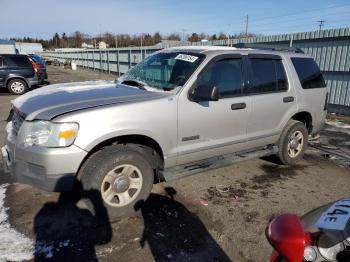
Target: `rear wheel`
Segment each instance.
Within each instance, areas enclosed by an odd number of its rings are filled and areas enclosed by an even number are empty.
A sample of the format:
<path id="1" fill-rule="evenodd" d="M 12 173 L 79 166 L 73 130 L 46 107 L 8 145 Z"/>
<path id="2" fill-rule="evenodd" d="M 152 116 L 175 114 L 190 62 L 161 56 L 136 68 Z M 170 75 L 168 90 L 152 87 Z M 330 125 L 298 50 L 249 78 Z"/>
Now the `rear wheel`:
<path id="1" fill-rule="evenodd" d="M 290 120 L 287 124 L 281 135 L 278 146 L 279 148 L 278 157 L 281 162 L 286 165 L 291 165 L 296 163 L 304 154 L 307 146 L 308 140 L 308 132 L 305 124 L 295 120 Z"/>
<path id="2" fill-rule="evenodd" d="M 119 217 L 132 214 L 138 209 L 138 205 L 146 201 L 152 189 L 154 178 L 154 174 L 152 166 L 144 155 L 133 147 L 126 145 L 113 145 L 105 148 L 91 156 L 83 166 L 81 172 L 81 180 L 83 191 L 82 195 L 90 211 L 94 213 L 97 217 L 100 215 L 96 206 L 102 204 L 106 209 L 109 219 L 113 220 Z M 91 199 L 91 197 L 97 197 L 100 199 Z M 98 192 L 98 196 L 95 194 L 90 192 Z"/>
<path id="3" fill-rule="evenodd" d="M 27 90 L 27 84 L 24 80 L 18 79 L 14 79 L 9 81 L 7 87 L 10 92 L 15 95 L 20 95 L 24 94 Z"/>

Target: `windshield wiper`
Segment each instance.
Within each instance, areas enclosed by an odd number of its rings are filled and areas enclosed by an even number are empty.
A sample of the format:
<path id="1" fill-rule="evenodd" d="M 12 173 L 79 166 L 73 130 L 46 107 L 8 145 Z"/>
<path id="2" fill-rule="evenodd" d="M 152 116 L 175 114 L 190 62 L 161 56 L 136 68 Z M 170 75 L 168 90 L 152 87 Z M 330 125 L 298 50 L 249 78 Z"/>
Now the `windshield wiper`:
<path id="1" fill-rule="evenodd" d="M 145 86 L 147 86 L 147 84 L 141 81 L 135 80 L 125 80 L 121 82 L 121 84 L 125 84 L 131 86 L 137 87 L 142 90 L 146 90 Z"/>

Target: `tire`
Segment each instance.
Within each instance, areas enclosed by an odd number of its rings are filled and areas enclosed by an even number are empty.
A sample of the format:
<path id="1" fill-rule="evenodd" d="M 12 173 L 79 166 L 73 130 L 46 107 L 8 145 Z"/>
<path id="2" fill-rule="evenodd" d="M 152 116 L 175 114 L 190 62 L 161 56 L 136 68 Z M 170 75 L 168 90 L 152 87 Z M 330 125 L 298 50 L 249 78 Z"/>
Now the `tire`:
<path id="1" fill-rule="evenodd" d="M 20 95 L 24 94 L 27 90 L 28 88 L 27 84 L 24 80 L 18 79 L 13 79 L 8 82 L 7 87 L 10 93 L 14 95 Z"/>
<path id="2" fill-rule="evenodd" d="M 279 151 L 277 155 L 282 164 L 287 165 L 292 165 L 302 158 L 306 150 L 308 141 L 308 132 L 305 124 L 299 121 L 293 120 L 289 120 L 282 133 L 278 145 Z"/>
<path id="3" fill-rule="evenodd" d="M 112 221 L 123 216 L 131 215 L 139 209 L 140 204 L 144 203 L 150 194 L 154 180 L 154 171 L 150 162 L 145 155 L 142 150 L 138 150 L 135 146 L 121 145 L 112 145 L 104 148 L 91 156 L 83 165 L 79 174 L 82 187 L 82 197 L 89 210 L 97 217 L 102 217 L 107 215 L 108 219 Z"/>

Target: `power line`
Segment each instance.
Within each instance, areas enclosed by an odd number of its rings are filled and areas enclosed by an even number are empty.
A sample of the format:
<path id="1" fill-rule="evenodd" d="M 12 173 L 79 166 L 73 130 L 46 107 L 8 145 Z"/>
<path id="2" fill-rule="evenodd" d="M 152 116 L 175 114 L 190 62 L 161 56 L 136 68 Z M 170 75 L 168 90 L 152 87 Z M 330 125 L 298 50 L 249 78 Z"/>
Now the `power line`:
<path id="1" fill-rule="evenodd" d="M 325 10 L 329 10 L 333 8 L 346 7 L 350 7 L 350 4 L 345 4 L 343 5 L 335 5 L 327 7 L 319 8 L 315 9 L 311 9 L 300 12 L 287 13 L 282 15 L 267 17 L 263 17 L 258 19 L 257 21 L 267 20 L 268 19 L 279 18 L 289 16 L 293 16 L 301 14 L 303 14 L 316 11 Z"/>
<path id="2" fill-rule="evenodd" d="M 346 15 L 350 12 L 347 10 L 334 10 L 334 8 L 346 7 L 350 7 L 350 4 L 345 4 L 343 5 L 335 5 L 327 7 L 314 9 L 311 9 L 299 12 L 287 13 L 283 15 L 274 16 L 258 18 L 259 19 L 251 19 L 250 21 L 250 25 L 254 27 L 259 27 L 263 25 L 273 24 L 277 24 L 276 20 L 284 23 L 289 20 L 283 19 L 282 22 L 281 20 L 277 20 L 276 18 L 287 18 L 316 11 L 325 10 L 333 11 L 337 11 L 337 13 L 326 14 L 322 14 L 322 16 L 322 17 L 327 16 L 337 15 L 340 13 L 345 12 Z M 212 28 L 208 30 L 205 31 L 209 32 L 220 31 L 225 31 L 224 27 L 215 27 L 217 28 Z M 300 18 L 303 19 L 318 18 L 321 16 L 321 14 L 318 14 L 320 15 L 310 17 L 310 16 Z M 235 27 L 236 26 L 237 28 L 241 26 L 241 22 L 239 22 L 231 24 L 231 26 Z M 290 18 L 289 21 L 294 21 L 298 22 L 300 19 L 298 18 Z M 260 22 L 266 20 L 271 20 L 263 23 Z M 274 19 L 276 21 L 270 21 Z"/>
<path id="3" fill-rule="evenodd" d="M 275 31 L 280 29 L 291 28 L 296 28 L 309 26 L 311 27 L 312 26 L 311 30 L 314 29 L 315 23 L 316 22 L 311 22 L 309 21 L 301 23 L 300 23 L 297 21 L 293 22 L 287 23 L 282 23 L 282 22 L 277 26 L 272 29 Z M 332 27 L 336 27 L 340 24 L 342 24 L 342 25 L 349 22 L 349 19 L 339 19 L 335 18 L 333 19 L 329 19 L 327 20 L 328 28 Z M 269 30 L 272 28 L 269 26 L 255 26 L 250 29 L 255 33 L 260 31 Z"/>
<path id="4" fill-rule="evenodd" d="M 274 22 L 262 23 L 250 23 L 255 27 L 260 27 L 266 25 L 276 24 L 276 21 L 280 21 L 284 24 L 287 22 L 297 22 L 297 23 L 303 20 L 308 20 L 316 18 L 320 18 L 321 15 L 316 15 L 314 16 L 308 16 L 296 18 L 287 19 L 272 21 Z M 337 11 L 337 13 L 333 13 L 327 14 L 322 15 L 322 18 L 327 17 L 332 18 L 332 16 L 334 16 L 339 19 L 339 15 L 348 15 L 350 18 L 349 11 L 350 10 L 344 10 L 342 11 Z"/>

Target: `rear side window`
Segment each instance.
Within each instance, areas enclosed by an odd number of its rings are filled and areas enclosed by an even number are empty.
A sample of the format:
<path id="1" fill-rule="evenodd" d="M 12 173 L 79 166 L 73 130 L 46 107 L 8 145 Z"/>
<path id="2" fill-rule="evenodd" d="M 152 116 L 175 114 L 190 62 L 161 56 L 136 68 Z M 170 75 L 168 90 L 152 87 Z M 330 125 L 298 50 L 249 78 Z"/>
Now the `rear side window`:
<path id="1" fill-rule="evenodd" d="M 286 91 L 288 88 L 287 80 L 283 65 L 281 60 L 275 59 L 267 59 L 251 58 L 250 60 L 251 70 L 251 74 L 250 85 L 248 93 L 255 94 L 275 92 Z"/>
<path id="2" fill-rule="evenodd" d="M 12 65 L 12 66 L 21 67 L 31 67 L 31 64 L 29 60 L 26 56 L 10 56 L 12 57 L 8 57 L 8 60 L 10 60 Z"/>
<path id="3" fill-rule="evenodd" d="M 324 79 L 320 70 L 315 61 L 311 58 L 300 58 L 294 57 L 296 58 L 291 58 L 293 64 L 298 76 L 303 89 L 321 88 L 326 87 L 326 85 Z"/>

